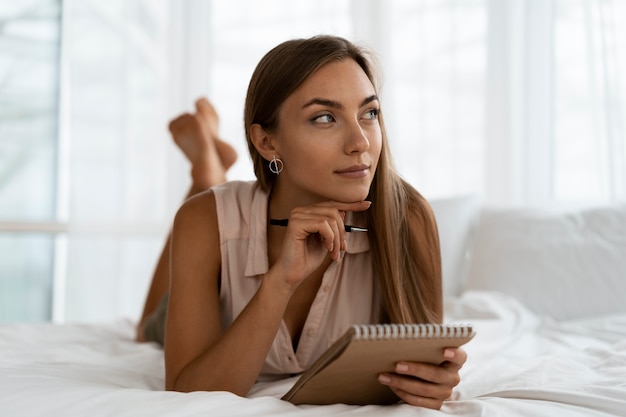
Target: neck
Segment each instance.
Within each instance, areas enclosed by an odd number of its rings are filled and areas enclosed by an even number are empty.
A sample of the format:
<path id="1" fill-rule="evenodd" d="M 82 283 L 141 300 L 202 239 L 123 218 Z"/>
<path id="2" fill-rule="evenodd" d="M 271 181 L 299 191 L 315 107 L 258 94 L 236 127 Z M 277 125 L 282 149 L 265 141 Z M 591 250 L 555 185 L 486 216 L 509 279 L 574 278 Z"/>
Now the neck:
<path id="1" fill-rule="evenodd" d="M 324 200 L 318 196 L 313 195 L 308 193 L 304 193 L 296 187 L 290 187 L 283 181 L 276 181 L 270 192 L 268 206 L 268 214 L 269 218 L 278 219 L 284 219 L 289 218 L 291 212 L 294 208 L 307 206 L 319 203 Z"/>

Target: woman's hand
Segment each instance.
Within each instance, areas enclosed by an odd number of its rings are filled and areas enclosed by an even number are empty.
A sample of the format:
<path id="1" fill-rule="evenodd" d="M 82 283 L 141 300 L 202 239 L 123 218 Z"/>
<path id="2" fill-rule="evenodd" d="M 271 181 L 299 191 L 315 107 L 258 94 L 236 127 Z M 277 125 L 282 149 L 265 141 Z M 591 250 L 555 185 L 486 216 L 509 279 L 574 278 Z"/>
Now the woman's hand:
<path id="1" fill-rule="evenodd" d="M 303 207 L 292 210 L 283 241 L 281 252 L 273 268 L 278 268 L 287 285 L 295 289 L 301 281 L 307 277 L 320 267 L 329 254 L 334 261 L 340 260 L 342 251 L 346 250 L 346 234 L 343 220 L 347 211 L 364 211 L 370 207 L 371 202 L 365 201 L 350 203 L 342 203 L 329 201 L 311 206 Z"/>
<path id="2" fill-rule="evenodd" d="M 443 353 L 444 362 L 440 365 L 409 362 L 400 362 L 396 364 L 395 373 L 386 373 L 379 375 L 379 382 L 387 386 L 403 401 L 412 405 L 435 409 L 440 409 L 444 401 L 450 398 L 454 387 L 460 382 L 459 371 L 467 359 L 467 353 L 462 348 L 446 348 Z"/>

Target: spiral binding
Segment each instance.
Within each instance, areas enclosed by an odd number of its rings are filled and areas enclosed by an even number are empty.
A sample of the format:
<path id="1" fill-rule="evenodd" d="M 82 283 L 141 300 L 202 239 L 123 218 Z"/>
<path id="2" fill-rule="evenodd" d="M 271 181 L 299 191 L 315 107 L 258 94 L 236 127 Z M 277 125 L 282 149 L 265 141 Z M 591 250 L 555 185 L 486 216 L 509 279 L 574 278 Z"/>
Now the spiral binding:
<path id="1" fill-rule="evenodd" d="M 352 325 L 355 332 L 355 339 L 359 340 L 406 339 L 429 338 L 444 338 L 467 337 L 471 335 L 473 330 L 471 325 L 460 324 L 454 325 L 430 324 L 379 324 L 375 325 Z"/>

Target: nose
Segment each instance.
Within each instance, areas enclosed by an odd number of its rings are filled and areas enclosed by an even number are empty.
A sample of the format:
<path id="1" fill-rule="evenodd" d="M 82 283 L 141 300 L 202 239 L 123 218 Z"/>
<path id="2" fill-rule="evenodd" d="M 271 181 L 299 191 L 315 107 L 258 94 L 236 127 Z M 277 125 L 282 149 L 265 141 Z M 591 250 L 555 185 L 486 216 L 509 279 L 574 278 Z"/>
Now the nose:
<path id="1" fill-rule="evenodd" d="M 346 135 L 345 152 L 348 154 L 356 153 L 360 153 L 364 152 L 369 149 L 370 143 L 366 132 L 358 121 L 359 120 L 355 120 L 348 124 L 347 129 Z"/>

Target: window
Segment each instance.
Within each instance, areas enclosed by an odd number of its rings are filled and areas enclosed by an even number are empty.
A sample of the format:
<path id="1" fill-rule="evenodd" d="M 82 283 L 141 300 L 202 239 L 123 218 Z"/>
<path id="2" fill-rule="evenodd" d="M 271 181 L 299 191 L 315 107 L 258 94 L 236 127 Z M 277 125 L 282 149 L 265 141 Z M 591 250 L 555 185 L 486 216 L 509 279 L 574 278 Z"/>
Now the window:
<path id="1" fill-rule="evenodd" d="M 59 102 L 58 86 L 60 55 L 60 1 L 46 0 L 26 4 L 19 2 L 3 2 L 0 8 L 0 221 L 7 224 L 0 228 L 0 319 L 35 321 L 50 319 L 52 314 L 53 275 L 55 236 L 41 232 L 37 229 L 58 229 L 57 219 L 58 171 L 58 124 Z"/>
<path id="2" fill-rule="evenodd" d="M 169 105 L 172 100 L 170 54 L 171 23 L 168 16 L 170 1 L 91 1 L 69 2 L 40 0 L 27 3 L 4 3 L 0 8 L 2 24 L 0 58 L 2 114 L 0 197 L 0 286 L 0 320 L 99 320 L 113 316 L 137 316 L 144 292 L 173 213 L 185 194 L 182 164 L 168 138 L 167 121 L 171 116 Z"/>
<path id="3" fill-rule="evenodd" d="M 626 84 L 620 70 L 626 67 L 626 3 L 613 0 L 336 0 L 307 1 L 127 0 L 33 0 L 25 2 L 3 2 L 0 8 L 0 300 L 0 321 L 103 320 L 118 317 L 138 317 L 151 274 L 171 221 L 189 186 L 188 165 L 166 132 L 169 119 L 192 107 L 196 97 L 209 96 L 221 116 L 221 133 L 241 155 L 229 174 L 230 179 L 253 179 L 245 142 L 242 119 L 247 83 L 258 60 L 266 51 L 285 39 L 331 32 L 372 48 L 380 58 L 384 77 L 382 104 L 392 149 L 400 173 L 428 198 L 473 193 L 484 195 L 486 204 L 503 206 L 623 201 L 626 197 Z"/>

